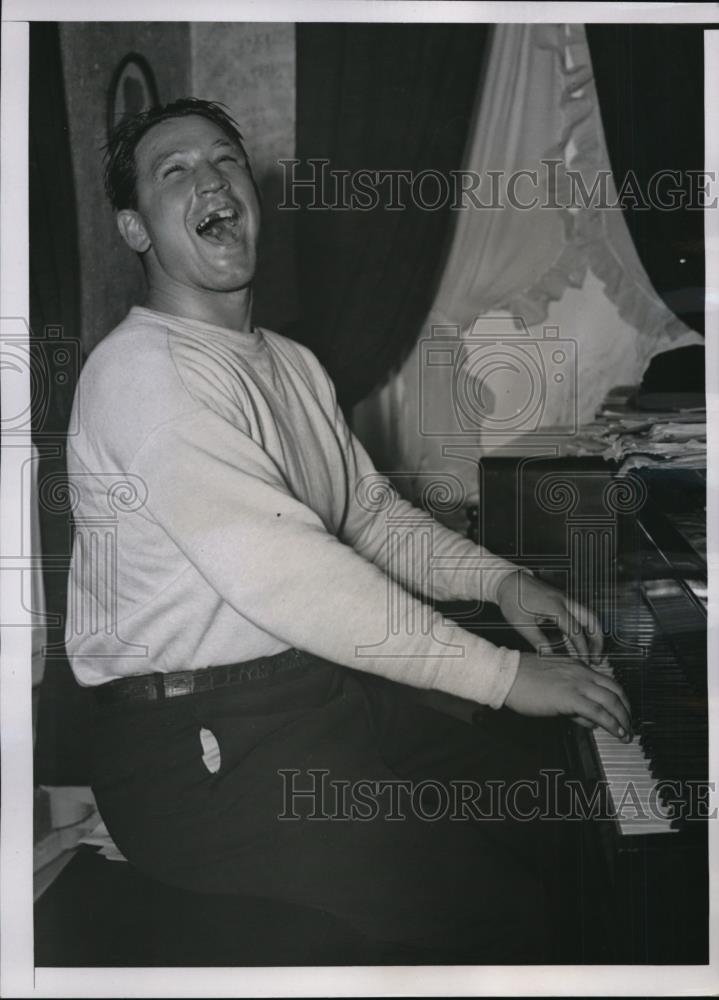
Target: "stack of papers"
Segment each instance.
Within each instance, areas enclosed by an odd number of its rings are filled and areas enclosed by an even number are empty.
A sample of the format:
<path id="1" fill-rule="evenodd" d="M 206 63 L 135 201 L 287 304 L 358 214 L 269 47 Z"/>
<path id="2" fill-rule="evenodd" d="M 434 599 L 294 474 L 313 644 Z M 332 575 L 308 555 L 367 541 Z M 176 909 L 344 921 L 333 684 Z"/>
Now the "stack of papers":
<path id="1" fill-rule="evenodd" d="M 620 474 L 635 468 L 663 466 L 702 469 L 706 467 L 706 414 L 704 409 L 694 408 L 672 412 L 662 411 L 641 411 L 604 405 L 593 423 L 582 428 L 578 434 L 568 442 L 567 453 L 575 455 L 594 455 L 619 464 Z"/>

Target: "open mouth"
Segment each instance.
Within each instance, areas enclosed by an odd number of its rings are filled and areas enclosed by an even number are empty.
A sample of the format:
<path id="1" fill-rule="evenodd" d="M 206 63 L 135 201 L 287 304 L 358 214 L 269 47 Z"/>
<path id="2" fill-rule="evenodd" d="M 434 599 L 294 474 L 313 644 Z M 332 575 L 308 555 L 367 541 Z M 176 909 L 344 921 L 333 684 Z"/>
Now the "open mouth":
<path id="1" fill-rule="evenodd" d="M 196 232 L 202 238 L 217 245 L 231 245 L 238 242 L 240 237 L 239 214 L 234 208 L 228 207 L 208 213 L 196 226 Z"/>

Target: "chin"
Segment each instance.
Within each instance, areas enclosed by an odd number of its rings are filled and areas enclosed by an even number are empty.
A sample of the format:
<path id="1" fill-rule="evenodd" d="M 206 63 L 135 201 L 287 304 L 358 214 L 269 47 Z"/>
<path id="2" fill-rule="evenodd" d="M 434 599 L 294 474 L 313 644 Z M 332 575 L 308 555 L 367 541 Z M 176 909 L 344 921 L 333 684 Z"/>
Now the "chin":
<path id="1" fill-rule="evenodd" d="M 206 276 L 206 282 L 205 286 L 207 290 L 221 292 L 236 292 L 248 288 L 251 284 L 255 276 L 255 267 L 242 267 L 229 270 L 223 274 L 216 273 Z"/>
<path id="2" fill-rule="evenodd" d="M 254 271 L 248 274 L 227 276 L 225 280 L 216 281 L 211 289 L 220 292 L 238 292 L 248 288 L 252 283 L 254 276 Z"/>

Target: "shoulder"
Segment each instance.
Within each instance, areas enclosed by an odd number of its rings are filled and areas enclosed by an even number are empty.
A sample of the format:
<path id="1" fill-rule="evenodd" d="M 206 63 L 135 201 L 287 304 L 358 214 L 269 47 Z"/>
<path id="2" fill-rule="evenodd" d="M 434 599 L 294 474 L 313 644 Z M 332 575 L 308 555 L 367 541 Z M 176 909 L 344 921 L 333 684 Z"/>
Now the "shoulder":
<path id="1" fill-rule="evenodd" d="M 139 381 L 169 375 L 174 365 L 169 347 L 169 334 L 166 326 L 133 311 L 92 350 L 83 369 L 82 376 L 85 381 L 106 389 L 115 386 L 126 390 Z"/>
<path id="2" fill-rule="evenodd" d="M 197 409 L 197 402 L 190 396 L 177 372 L 170 348 L 168 332 L 162 324 L 132 313 L 93 349 L 82 370 L 74 399 L 80 436 L 97 447 L 106 448 L 127 460 L 154 428 L 165 422 L 179 418 Z"/>

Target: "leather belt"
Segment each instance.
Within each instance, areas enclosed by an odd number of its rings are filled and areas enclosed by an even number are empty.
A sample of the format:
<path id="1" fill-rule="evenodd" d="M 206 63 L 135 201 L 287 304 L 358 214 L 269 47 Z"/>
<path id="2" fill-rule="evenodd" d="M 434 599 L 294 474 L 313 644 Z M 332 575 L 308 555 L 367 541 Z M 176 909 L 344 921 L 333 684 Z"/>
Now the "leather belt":
<path id="1" fill-rule="evenodd" d="M 296 649 L 290 649 L 275 655 L 232 664 L 221 665 L 189 671 L 166 673 L 158 672 L 121 678 L 97 686 L 93 689 L 96 699 L 102 704 L 131 701 L 151 702 L 205 692 L 226 686 L 265 678 L 280 673 L 325 662 L 312 654 Z"/>

